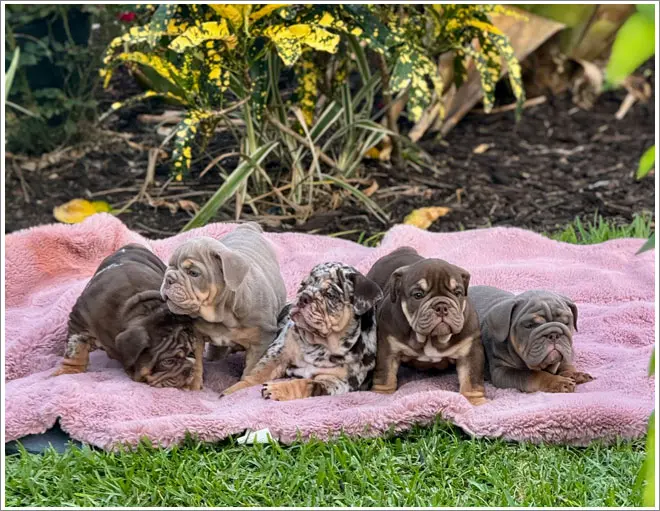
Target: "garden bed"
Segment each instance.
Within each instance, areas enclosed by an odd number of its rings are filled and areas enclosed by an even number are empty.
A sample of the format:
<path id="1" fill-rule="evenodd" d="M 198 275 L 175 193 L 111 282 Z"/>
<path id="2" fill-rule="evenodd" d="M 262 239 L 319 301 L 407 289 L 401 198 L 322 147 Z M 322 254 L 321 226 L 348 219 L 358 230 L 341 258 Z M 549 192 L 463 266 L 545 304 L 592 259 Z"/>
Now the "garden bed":
<path id="1" fill-rule="evenodd" d="M 511 111 L 486 115 L 475 110 L 466 116 L 444 141 L 426 140 L 421 145 L 434 159 L 437 172 L 402 170 L 369 159 L 361 170 L 364 190 L 375 179 L 380 187 L 372 197 L 390 216 L 390 224 L 383 224 L 361 206 L 344 197 L 336 209 L 321 201 L 305 224 L 277 216 L 277 209 L 271 209 L 264 221 L 266 231 L 293 230 L 326 234 L 339 233 L 349 239 L 362 239 L 386 230 L 390 225 L 401 222 L 412 209 L 425 206 L 447 206 L 452 210 L 429 228 L 434 231 L 450 231 L 500 225 L 518 226 L 542 232 L 555 231 L 580 216 L 593 216 L 596 212 L 616 222 L 629 223 L 635 213 L 653 210 L 655 191 L 652 179 L 636 182 L 633 176 L 640 156 L 654 141 L 654 100 L 634 106 L 621 121 L 614 118 L 626 91 L 604 93 L 590 112 L 577 109 L 567 93 L 526 109 L 518 125 Z M 10 156 L 6 159 L 6 232 L 54 221 L 52 208 L 74 198 L 92 198 L 121 206 L 137 194 L 145 178 L 149 147 L 159 147 L 161 140 L 153 125 L 141 123 L 136 119 L 140 113 L 159 113 L 163 108 L 140 105 L 125 111 L 93 139 L 40 169 L 30 170 L 30 161 Z M 156 165 L 156 184 L 148 190 L 152 200 L 161 201 L 156 208 L 145 201 L 135 202 L 120 218 L 131 228 L 149 237 L 161 237 L 177 233 L 192 217 L 178 201 L 193 201 L 201 206 L 223 180 L 213 169 L 200 179 L 198 175 L 213 157 L 231 151 L 233 142 L 228 135 L 218 135 L 194 166 L 192 175 L 183 182 L 163 186 L 169 175 L 165 158 Z M 216 221 L 232 221 L 235 207 L 233 201 L 217 214 Z M 120 85 L 113 88 L 125 98 L 129 88 Z M 226 169 L 234 167 L 236 158 L 223 161 Z M 246 207 L 243 218 L 251 218 L 251 211 Z M 287 171 L 270 165 L 271 172 Z M 103 98 L 106 107 L 113 98 Z M 174 213 L 168 206 L 179 207 Z"/>

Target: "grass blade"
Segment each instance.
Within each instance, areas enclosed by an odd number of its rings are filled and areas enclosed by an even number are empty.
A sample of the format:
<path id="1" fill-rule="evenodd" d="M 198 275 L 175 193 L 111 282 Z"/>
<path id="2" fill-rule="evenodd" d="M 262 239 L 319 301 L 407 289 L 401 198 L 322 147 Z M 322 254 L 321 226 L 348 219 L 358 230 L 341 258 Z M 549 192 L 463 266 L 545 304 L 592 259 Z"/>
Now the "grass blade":
<path id="1" fill-rule="evenodd" d="M 5 102 L 9 96 L 9 93 L 11 89 L 20 57 L 20 49 L 17 45 L 10 65 L 6 72 L 5 81 Z"/>
<path id="2" fill-rule="evenodd" d="M 183 227 L 182 231 L 187 231 L 193 228 L 200 227 L 206 224 L 215 214 L 234 194 L 239 188 L 249 177 L 255 169 L 278 144 L 277 142 L 271 142 L 261 146 L 250 156 L 250 161 L 244 161 L 230 174 L 222 185 L 193 218 Z"/>
<path id="3" fill-rule="evenodd" d="M 655 162 L 655 144 L 648 149 L 644 153 L 640 159 L 638 167 L 636 174 L 636 179 L 639 180 L 646 176 L 653 169 Z"/>
<path id="4" fill-rule="evenodd" d="M 321 178 L 332 182 L 348 191 L 364 204 L 382 223 L 387 224 L 389 220 L 389 216 L 373 201 L 362 192 L 342 179 L 324 173 Z"/>

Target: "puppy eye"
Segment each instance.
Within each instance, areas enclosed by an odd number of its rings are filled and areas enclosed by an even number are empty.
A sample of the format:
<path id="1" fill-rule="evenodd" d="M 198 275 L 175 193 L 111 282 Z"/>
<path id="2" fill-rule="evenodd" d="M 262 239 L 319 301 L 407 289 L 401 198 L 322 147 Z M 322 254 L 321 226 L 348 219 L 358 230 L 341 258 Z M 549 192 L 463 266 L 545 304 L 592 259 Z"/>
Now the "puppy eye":
<path id="1" fill-rule="evenodd" d="M 420 290 L 416 290 L 412 292 L 412 297 L 418 300 L 423 298 L 424 296 L 424 292 Z"/>
<path id="2" fill-rule="evenodd" d="M 194 278 L 195 278 L 199 277 L 201 273 L 196 269 L 191 267 L 186 270 L 186 273 L 190 276 Z"/>
<path id="3" fill-rule="evenodd" d="M 173 358 L 166 358 L 168 359 L 164 359 L 161 363 L 162 366 L 168 368 L 168 367 L 172 367 L 175 363 L 177 361 Z"/>
<path id="4" fill-rule="evenodd" d="M 528 329 L 532 329 L 538 325 L 535 323 L 528 323 L 524 325 L 524 328 Z"/>
<path id="5" fill-rule="evenodd" d="M 463 293 L 462 289 L 456 289 L 454 292 L 455 296 L 460 297 L 464 296 L 463 295 Z"/>

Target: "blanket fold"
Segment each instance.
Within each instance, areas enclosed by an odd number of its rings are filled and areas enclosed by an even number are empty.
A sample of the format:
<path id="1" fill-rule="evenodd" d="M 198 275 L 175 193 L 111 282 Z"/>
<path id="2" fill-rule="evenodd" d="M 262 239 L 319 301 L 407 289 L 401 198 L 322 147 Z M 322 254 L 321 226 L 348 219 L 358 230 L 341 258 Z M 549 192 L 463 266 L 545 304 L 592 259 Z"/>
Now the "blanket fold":
<path id="1" fill-rule="evenodd" d="M 164 261 L 183 240 L 203 234 L 218 238 L 235 228 L 235 224 L 214 224 L 166 239 L 152 241 L 130 231 L 119 219 L 107 214 L 98 214 L 77 225 L 47 225 L 6 235 L 5 358 L 5 423 L 6 441 L 46 431 L 60 418 L 62 428 L 76 439 L 110 450 L 123 442 L 134 446 L 145 436 L 157 445 L 167 446 L 182 441 L 188 432 L 204 441 L 215 441 L 246 430 L 269 429 L 274 438 L 289 444 L 298 437 L 328 439 L 342 433 L 354 436 L 375 436 L 390 431 L 402 431 L 417 423 L 427 423 L 440 416 L 478 437 L 500 437 L 511 440 L 583 445 L 595 439 L 635 438 L 644 434 L 654 402 L 654 378 L 646 375 L 654 341 L 654 252 L 634 255 L 644 241 L 636 239 L 615 240 L 597 245 L 580 246 L 561 243 L 517 228 L 495 228 L 455 233 L 431 233 L 404 225 L 391 228 L 377 249 L 334 238 L 293 233 L 266 235 L 275 246 L 290 300 L 302 278 L 319 262 L 342 261 L 366 273 L 377 259 L 402 245 L 414 246 L 422 256 L 442 258 L 470 270 L 471 283 L 496 286 L 516 293 L 532 288 L 546 288 L 569 296 L 579 305 L 579 331 L 574 337 L 576 367 L 595 376 L 595 381 L 578 386 L 574 394 L 523 393 L 486 386 L 487 405 L 472 407 L 458 392 L 456 372 L 434 373 L 401 368 L 399 391 L 389 396 L 363 392 L 278 403 L 262 399 L 257 386 L 220 399 L 218 393 L 239 379 L 242 366 L 240 353 L 205 365 L 205 389 L 198 392 L 154 388 L 130 381 L 118 364 L 99 351 L 93 352 L 88 373 L 49 377 L 63 355 L 68 313 L 103 258 L 131 241 L 150 247 Z"/>

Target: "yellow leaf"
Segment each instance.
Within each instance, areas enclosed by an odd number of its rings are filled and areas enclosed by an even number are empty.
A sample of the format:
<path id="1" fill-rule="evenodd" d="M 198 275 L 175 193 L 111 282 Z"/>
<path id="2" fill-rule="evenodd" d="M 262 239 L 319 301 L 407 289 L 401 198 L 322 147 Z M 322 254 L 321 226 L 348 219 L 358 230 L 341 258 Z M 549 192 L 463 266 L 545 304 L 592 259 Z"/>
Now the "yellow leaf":
<path id="1" fill-rule="evenodd" d="M 54 207 L 53 214 L 55 219 L 61 222 L 70 224 L 82 222 L 86 218 L 99 212 L 111 212 L 112 209 L 108 203 L 104 201 L 96 201 L 92 202 L 82 199 L 74 199 L 64 204 L 56 207 Z"/>
<path id="2" fill-rule="evenodd" d="M 499 35 L 503 35 L 501 31 L 493 25 L 489 23 L 482 22 L 477 20 L 469 20 L 465 22 L 465 23 L 481 30 Z"/>
<path id="3" fill-rule="evenodd" d="M 284 7 L 291 4 L 270 4 L 258 10 L 250 15 L 250 21 L 255 22 L 260 19 L 268 15 L 279 8 Z"/>
<path id="4" fill-rule="evenodd" d="M 302 51 L 302 43 L 315 49 L 331 53 L 335 53 L 340 40 L 339 36 L 331 33 L 321 28 L 315 26 L 303 24 L 297 24 L 288 27 L 281 25 L 268 26 L 264 31 L 264 35 L 273 41 L 280 57 L 286 66 L 291 66 L 299 57 Z"/>
<path id="5" fill-rule="evenodd" d="M 437 219 L 449 213 L 451 209 L 447 207 L 427 207 L 416 209 L 406 216 L 403 223 L 408 225 L 412 225 L 422 229 L 426 229 Z"/>
<path id="6" fill-rule="evenodd" d="M 201 24 L 201 27 L 195 26 L 188 28 L 184 33 L 177 37 L 170 43 L 169 48 L 179 53 L 184 51 L 189 48 L 198 46 L 203 42 L 209 40 L 220 40 L 224 42 L 228 49 L 232 49 L 237 45 L 237 40 L 236 36 L 230 34 L 228 28 L 226 20 L 224 19 L 218 22 L 206 22 Z"/>
<path id="7" fill-rule="evenodd" d="M 245 7 L 251 9 L 251 5 L 244 6 L 242 5 L 220 4 L 210 4 L 209 6 L 217 13 L 224 18 L 228 19 L 232 24 L 234 28 L 238 28 L 242 26 L 243 22 L 244 12 L 246 11 Z"/>

